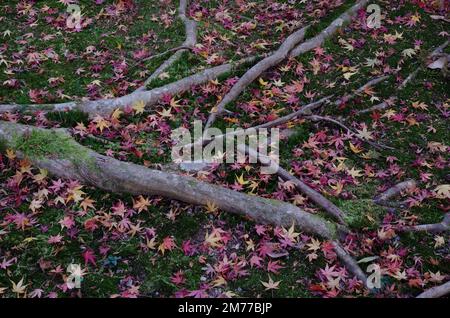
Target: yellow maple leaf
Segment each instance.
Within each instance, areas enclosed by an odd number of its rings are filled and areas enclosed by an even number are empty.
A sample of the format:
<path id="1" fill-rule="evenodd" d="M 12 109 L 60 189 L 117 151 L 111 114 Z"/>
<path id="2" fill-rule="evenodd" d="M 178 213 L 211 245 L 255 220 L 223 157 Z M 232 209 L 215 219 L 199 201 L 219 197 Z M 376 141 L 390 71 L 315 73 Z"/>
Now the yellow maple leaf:
<path id="1" fill-rule="evenodd" d="M 11 149 L 7 149 L 6 152 L 6 157 L 10 160 L 12 161 L 13 160 L 17 157 L 16 156 L 15 152 Z"/>
<path id="2" fill-rule="evenodd" d="M 115 109 L 111 116 L 112 119 L 118 120 L 123 113 L 124 112 L 120 109 L 119 108 Z"/>
<path id="3" fill-rule="evenodd" d="M 213 213 L 217 211 L 218 210 L 218 206 L 213 202 L 207 201 L 206 206 L 207 213 Z"/>
<path id="4" fill-rule="evenodd" d="M 264 81 L 262 78 L 258 78 L 260 79 L 258 80 L 260 84 L 260 85 L 264 87 L 268 85 L 268 82 Z"/>
<path id="5" fill-rule="evenodd" d="M 357 154 L 363 151 L 363 149 L 358 146 L 353 145 L 350 141 L 349 143 L 350 149 L 351 149 L 353 153 Z"/>
<path id="6" fill-rule="evenodd" d="M 245 185 L 249 183 L 249 181 L 245 181 L 242 173 L 241 176 L 236 176 L 236 181 L 241 185 Z"/>
<path id="7" fill-rule="evenodd" d="M 135 114 L 140 114 L 144 113 L 145 108 L 145 104 L 144 101 L 138 101 L 133 104 L 132 108 L 135 112 Z"/>

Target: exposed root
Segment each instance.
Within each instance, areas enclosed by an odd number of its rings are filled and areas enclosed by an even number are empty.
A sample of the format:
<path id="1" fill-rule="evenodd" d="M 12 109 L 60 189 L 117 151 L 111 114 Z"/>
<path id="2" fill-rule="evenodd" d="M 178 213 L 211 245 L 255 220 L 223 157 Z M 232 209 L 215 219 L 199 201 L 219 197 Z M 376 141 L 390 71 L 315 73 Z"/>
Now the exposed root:
<path id="1" fill-rule="evenodd" d="M 217 117 L 222 115 L 227 105 L 236 99 L 244 89 L 263 73 L 263 72 L 272 67 L 279 64 L 281 62 L 286 58 L 291 50 L 300 42 L 304 39 L 305 33 L 308 27 L 305 27 L 289 35 L 286 40 L 281 45 L 274 53 L 260 61 L 246 72 L 224 97 L 211 113 L 205 126 L 205 129 L 211 126 L 215 121 Z"/>
<path id="2" fill-rule="evenodd" d="M 206 69 L 200 72 L 177 81 L 148 91 L 136 91 L 130 94 L 121 97 L 109 99 L 103 99 L 91 101 L 85 101 L 50 104 L 30 104 L 22 105 L 16 104 L 0 105 L 0 113 L 15 112 L 29 112 L 40 111 L 53 112 L 77 110 L 89 114 L 90 118 L 96 115 L 108 116 L 116 109 L 123 109 L 138 102 L 143 102 L 148 107 L 154 105 L 165 95 L 175 95 L 189 90 L 192 86 L 199 85 L 214 79 L 233 70 L 236 66 L 254 61 L 257 57 L 248 57 L 234 63 L 228 63 Z"/>
<path id="3" fill-rule="evenodd" d="M 262 223 L 268 223 L 281 226 L 290 226 L 294 223 L 303 231 L 328 239 L 334 239 L 336 232 L 336 226 L 332 223 L 314 215 L 310 214 L 291 204 L 285 202 L 249 195 L 219 186 L 200 181 L 192 177 L 150 169 L 142 166 L 101 155 L 77 143 L 71 137 L 68 141 L 76 153 L 72 156 L 59 156 L 55 154 L 47 154 L 43 156 L 28 156 L 21 151 L 17 151 L 18 157 L 23 158 L 27 157 L 35 166 L 46 170 L 51 174 L 57 177 L 67 179 L 76 179 L 83 183 L 92 185 L 100 189 L 116 193 L 127 193 L 135 195 L 158 195 L 192 204 L 200 205 L 213 204 L 223 211 L 242 215 Z M 21 137 L 24 141 L 32 132 L 46 134 L 51 134 L 53 130 L 39 128 L 13 123 L 0 121 L 0 140 L 8 146 L 12 148 L 16 147 L 15 140 Z M 82 154 L 84 160 L 76 160 L 72 157 L 79 158 Z"/>
<path id="4" fill-rule="evenodd" d="M 388 202 L 388 201 L 396 196 L 400 195 L 402 192 L 415 188 L 417 184 L 415 180 L 411 179 L 407 180 L 399 183 L 388 189 L 379 195 L 374 198 L 374 202 L 377 204 L 384 205 L 383 203 Z"/>
<path id="5" fill-rule="evenodd" d="M 180 0 L 178 11 L 178 16 L 180 20 L 184 23 L 185 29 L 186 38 L 182 45 L 178 47 L 162 53 L 157 55 L 152 56 L 145 59 L 147 60 L 175 51 L 175 53 L 161 65 L 157 69 L 144 83 L 142 86 L 137 89 L 137 91 L 141 91 L 145 90 L 147 85 L 155 79 L 159 77 L 162 73 L 177 61 L 179 60 L 183 53 L 194 48 L 197 42 L 197 23 L 187 17 L 186 12 L 188 4 L 188 0 Z"/>
<path id="6" fill-rule="evenodd" d="M 362 93 L 368 89 L 369 88 L 376 85 L 381 82 L 389 78 L 389 77 L 390 76 L 386 75 L 385 76 L 381 76 L 373 79 L 369 81 L 365 84 L 359 88 L 354 91 L 353 93 L 346 95 L 343 97 L 335 101 L 335 105 L 338 106 L 342 104 L 343 103 L 347 102 L 352 99 L 356 96 Z"/>
<path id="7" fill-rule="evenodd" d="M 189 149 L 200 146 L 205 146 L 213 140 L 222 140 L 228 137 L 246 135 L 251 134 L 256 132 L 260 129 L 267 129 L 279 126 L 284 124 L 298 117 L 305 115 L 310 115 L 312 111 L 316 109 L 329 100 L 333 96 L 331 95 L 319 100 L 303 106 L 297 111 L 269 122 L 254 126 L 244 130 L 237 130 L 224 134 L 211 137 L 205 136 L 198 140 L 193 143 L 185 145 L 183 149 Z"/>
<path id="8" fill-rule="evenodd" d="M 286 181 L 291 181 L 299 191 L 305 194 L 309 199 L 322 208 L 329 214 L 336 219 L 342 224 L 345 225 L 345 214 L 340 209 L 318 192 L 314 190 L 297 178 L 281 167 L 273 160 L 268 156 L 259 153 L 254 149 L 248 147 L 242 146 L 238 146 L 238 151 L 242 153 L 247 154 L 251 157 L 259 161 L 263 166 L 270 167 L 271 171 L 273 171 L 282 179 Z"/>
<path id="9" fill-rule="evenodd" d="M 438 298 L 446 295 L 450 293 L 450 281 L 449 281 L 441 285 L 431 288 L 418 295 L 416 298 Z"/>
<path id="10" fill-rule="evenodd" d="M 379 150 L 381 149 L 385 149 L 394 150 L 394 148 L 384 145 L 377 143 L 371 141 L 358 136 L 358 134 L 350 128 L 345 125 L 339 121 L 335 119 L 328 117 L 321 116 L 315 115 L 305 117 L 313 121 L 324 121 L 332 123 L 346 130 L 352 134 L 355 138 L 357 138 L 363 142 Z"/>
<path id="11" fill-rule="evenodd" d="M 439 223 L 431 224 L 424 224 L 412 226 L 404 226 L 397 229 L 397 231 L 402 232 L 420 232 L 437 233 L 450 231 L 450 213 L 447 213 L 444 217 L 443 221 Z"/>
<path id="12" fill-rule="evenodd" d="M 359 10 L 366 6 L 369 1 L 367 0 L 360 0 L 354 5 L 332 22 L 327 28 L 322 31 L 316 36 L 305 42 L 299 45 L 291 51 L 290 56 L 295 57 L 310 51 L 311 50 L 322 45 L 325 41 L 327 39 L 334 35 L 343 25 L 351 21 L 352 17 L 356 15 Z"/>
<path id="13" fill-rule="evenodd" d="M 298 190 L 304 193 L 314 202 L 323 208 L 328 213 L 341 222 L 341 224 L 345 224 L 344 217 L 344 213 L 337 207 L 319 193 L 309 187 L 298 179 L 282 168 L 269 157 L 261 154 L 248 147 L 242 146 L 237 148 L 239 151 L 257 159 L 263 166 L 269 166 L 277 171 L 277 175 L 284 180 L 288 180 L 294 183 Z M 336 254 L 345 267 L 359 279 L 367 288 L 367 280 L 366 276 L 357 263 L 345 250 L 338 241 L 332 239 Z M 337 228 L 344 232 L 349 232 L 345 225 L 342 225 Z"/>

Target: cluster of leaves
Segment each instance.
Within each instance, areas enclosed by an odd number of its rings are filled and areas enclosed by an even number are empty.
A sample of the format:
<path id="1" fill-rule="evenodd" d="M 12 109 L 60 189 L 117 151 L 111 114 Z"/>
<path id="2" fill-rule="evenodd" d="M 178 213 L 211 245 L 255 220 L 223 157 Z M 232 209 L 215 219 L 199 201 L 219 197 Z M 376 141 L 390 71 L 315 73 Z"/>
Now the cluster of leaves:
<path id="1" fill-rule="evenodd" d="M 286 139 L 280 152 L 282 165 L 293 174 L 345 210 L 354 231 L 344 239 L 344 247 L 365 267 L 376 263 L 382 272 L 382 289 L 377 296 L 396 297 L 409 296 L 447 280 L 449 273 L 449 239 L 447 234 L 401 234 L 396 231 L 397 226 L 440 222 L 448 207 L 449 192 L 448 95 L 442 73 L 422 67 L 414 80 L 402 92 L 395 89 L 412 71 L 424 64 L 427 53 L 448 38 L 445 22 L 430 18 L 438 13 L 433 6 L 422 7 L 418 1 L 379 1 L 382 6 L 382 29 L 368 29 L 364 11 L 336 37 L 308 54 L 287 61 L 264 74 L 230 108 L 231 113 L 216 123 L 217 127 L 247 127 L 269 121 L 296 110 L 309 102 L 331 94 L 336 98 L 345 96 L 375 76 L 390 75 L 389 79 L 352 98 L 342 98 L 339 103 L 323 106 L 322 113 L 334 117 L 341 116 L 357 135 L 324 123 L 312 123 L 302 117 L 283 126 L 296 132 Z M 37 171 L 25 160 L 18 160 L 12 150 L 2 150 L 0 158 L 0 294 L 7 296 L 52 297 L 75 296 L 139 297 L 144 296 L 204 297 L 263 296 L 317 296 L 328 297 L 369 295 L 338 261 L 331 243 L 297 231 L 294 227 L 285 228 L 263 225 L 222 213 L 212 203 L 202 208 L 154 197 L 133 197 L 107 193 L 81 185 L 77 182 L 51 179 L 44 170 Z M 149 112 L 140 101 L 106 118 L 98 116 L 90 120 L 78 114 L 7 114 L 2 119 L 47 127 L 68 126 L 79 142 L 103 154 L 150 167 L 170 162 L 171 129 L 181 127 L 192 128 L 193 118 L 205 121 L 210 111 L 236 81 L 241 69 L 227 78 L 213 81 L 178 96 L 166 96 Z M 342 5 L 342 1 L 274 1 L 219 3 L 211 1 L 194 1 L 188 13 L 201 24 L 201 42 L 193 54 L 213 65 L 233 57 L 224 47 L 243 55 L 271 49 L 297 25 L 287 25 L 290 20 L 307 21 L 303 8 L 321 18 L 328 10 Z M 232 165 L 215 165 L 197 174 L 196 178 L 243 192 L 291 202 L 311 213 L 322 214 L 292 183 L 283 181 L 272 175 L 262 175 L 257 165 L 236 163 Z M 409 178 L 418 179 L 418 186 L 402 194 L 403 206 L 392 208 L 375 206 L 371 199 L 394 184 Z M 81 264 L 82 289 L 71 288 L 66 267 L 72 264 Z M 391 103 L 391 108 L 358 116 L 355 111 L 367 108 L 385 99 Z M 376 151 L 361 140 L 390 144 L 395 150 Z M 264 45 L 273 36 L 274 44 Z"/>

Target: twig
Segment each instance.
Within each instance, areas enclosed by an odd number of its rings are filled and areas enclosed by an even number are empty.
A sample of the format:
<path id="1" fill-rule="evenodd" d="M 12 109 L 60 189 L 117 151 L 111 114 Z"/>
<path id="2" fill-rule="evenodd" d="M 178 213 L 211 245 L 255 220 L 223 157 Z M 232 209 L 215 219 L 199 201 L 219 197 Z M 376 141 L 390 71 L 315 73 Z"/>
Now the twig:
<path id="1" fill-rule="evenodd" d="M 368 144 L 377 149 L 385 149 L 394 150 L 396 149 L 385 145 L 379 144 L 363 138 L 361 137 L 354 131 L 339 121 L 335 119 L 329 117 L 325 117 L 316 115 L 311 115 L 311 116 L 304 117 L 310 119 L 313 121 L 326 121 L 334 124 L 337 125 L 351 133 L 354 137 L 362 141 L 363 142 Z"/>

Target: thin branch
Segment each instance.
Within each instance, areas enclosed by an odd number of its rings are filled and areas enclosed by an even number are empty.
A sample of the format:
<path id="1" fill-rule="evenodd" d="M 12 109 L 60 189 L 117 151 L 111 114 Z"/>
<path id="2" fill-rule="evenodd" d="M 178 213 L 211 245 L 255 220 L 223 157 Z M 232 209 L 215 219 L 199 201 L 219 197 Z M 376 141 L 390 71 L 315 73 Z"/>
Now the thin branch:
<path id="1" fill-rule="evenodd" d="M 171 49 L 165 52 L 148 57 L 144 61 L 164 55 L 170 52 L 175 52 L 174 54 L 155 70 L 151 76 L 144 82 L 142 86 L 135 91 L 141 91 L 145 90 L 147 85 L 163 73 L 172 65 L 181 58 L 182 54 L 187 51 L 193 49 L 197 42 L 197 23 L 194 21 L 188 18 L 186 12 L 188 4 L 188 0 L 180 0 L 178 11 L 178 15 L 179 19 L 184 23 L 185 29 L 186 38 L 182 45 L 176 48 Z"/>
<path id="2" fill-rule="evenodd" d="M 341 210 L 330 201 L 318 192 L 314 190 L 297 178 L 284 169 L 277 163 L 268 156 L 264 155 L 253 149 L 249 147 L 242 145 L 238 145 L 238 151 L 244 154 L 248 154 L 248 156 L 255 159 L 259 161 L 263 166 L 270 167 L 270 170 L 275 172 L 280 178 L 286 181 L 291 181 L 296 187 L 299 191 L 303 193 L 312 201 L 322 208 L 328 213 L 336 219 L 342 224 L 346 223 L 344 219 L 346 214 Z"/>
<path id="3" fill-rule="evenodd" d="M 366 6 L 369 0 L 360 0 L 354 5 L 336 19 L 326 28 L 317 35 L 309 40 L 299 45 L 289 53 L 291 57 L 296 57 L 322 45 L 326 40 L 332 36 L 347 23 L 349 23 L 359 10 Z"/>
<path id="4" fill-rule="evenodd" d="M 335 119 L 328 117 L 320 116 L 316 115 L 312 115 L 310 116 L 309 116 L 304 117 L 310 119 L 313 121 L 324 121 L 332 123 L 346 130 L 350 133 L 356 138 L 369 145 L 379 150 L 384 149 L 394 150 L 396 149 L 382 144 L 376 143 L 361 137 L 354 131 L 339 121 Z"/>
<path id="5" fill-rule="evenodd" d="M 352 93 L 345 96 L 335 101 L 335 105 L 338 106 L 342 103 L 348 101 L 352 99 L 356 96 L 362 93 L 367 89 L 370 87 L 374 86 L 383 81 L 389 78 L 389 75 L 384 75 L 370 80 L 362 86 L 357 89 Z"/>
<path id="6" fill-rule="evenodd" d="M 236 99 L 242 91 L 265 71 L 283 61 L 287 57 L 289 53 L 299 42 L 303 41 L 307 27 L 305 27 L 289 35 L 286 39 L 274 53 L 259 62 L 247 71 L 231 89 L 222 99 L 218 105 L 213 109 L 205 125 L 205 129 L 209 128 L 215 121 L 217 117 L 223 115 L 227 105 Z"/>
<path id="7" fill-rule="evenodd" d="M 383 202 L 387 202 L 391 199 L 399 195 L 403 192 L 414 188 L 418 185 L 416 181 L 412 179 L 407 180 L 399 183 L 393 186 L 374 198 L 374 202 L 378 204 L 382 204 Z"/>
<path id="8" fill-rule="evenodd" d="M 402 232 L 420 232 L 437 233 L 450 231 L 450 213 L 447 213 L 444 217 L 443 221 L 439 223 L 429 224 L 424 224 L 412 226 L 403 226 L 398 228 L 397 231 Z"/>

